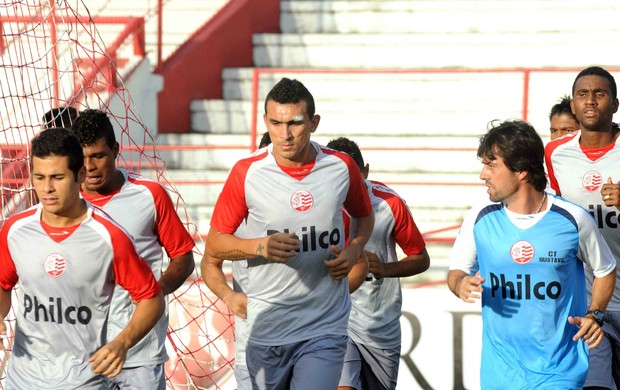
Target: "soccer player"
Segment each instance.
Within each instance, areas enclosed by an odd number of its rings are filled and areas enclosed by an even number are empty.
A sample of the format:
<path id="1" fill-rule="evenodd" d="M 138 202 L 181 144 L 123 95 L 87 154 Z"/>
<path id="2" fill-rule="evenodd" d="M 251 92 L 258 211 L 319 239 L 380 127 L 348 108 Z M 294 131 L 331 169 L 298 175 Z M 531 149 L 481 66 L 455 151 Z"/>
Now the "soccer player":
<path id="1" fill-rule="evenodd" d="M 560 102 L 552 106 L 549 116 L 550 124 L 550 139 L 553 140 L 574 132 L 578 131 L 580 127 L 576 117 L 572 112 L 569 95 L 561 98 Z"/>
<path id="2" fill-rule="evenodd" d="M 103 209 L 133 237 L 138 252 L 148 263 L 164 294 L 170 294 L 179 288 L 194 270 L 193 249 L 195 243 L 181 222 L 165 189 L 158 183 L 141 177 L 116 166 L 116 160 L 120 147 L 116 140 L 113 127 L 106 113 L 90 108 L 80 113 L 72 128 L 83 148 L 86 176 L 82 188 L 82 196 L 91 203 Z M 163 365 L 168 358 L 165 347 L 168 321 L 167 309 L 157 325 L 140 343 L 130 350 L 122 372 L 112 380 L 112 385 L 120 389 L 165 389 L 165 374 Z M 108 324 L 108 337 L 113 338 L 125 327 L 135 307 L 126 291 L 117 288 L 114 294 Z M 165 272 L 162 246 L 170 259 Z"/>
<path id="3" fill-rule="evenodd" d="M 374 219 L 370 202 L 359 170 L 348 156 L 322 147 L 309 139 L 321 120 L 315 113 L 314 98 L 301 82 L 284 78 L 273 87 L 266 98 L 264 119 L 272 144 L 237 162 L 231 171 L 214 209 L 205 249 L 206 255 L 218 259 L 248 259 L 247 312 L 248 342 L 246 352 L 246 361 L 253 387 L 259 389 L 316 388 L 336 388 L 342 367 L 347 340 L 347 320 L 350 308 L 347 275 L 360 256 L 372 230 Z M 343 249 L 345 237 L 342 212 L 343 205 L 359 224 L 359 228 L 347 247 Z M 244 239 L 233 235 L 243 222 Z"/>
<path id="4" fill-rule="evenodd" d="M 245 350 L 247 342 L 246 310 L 247 306 L 247 297 L 245 293 L 247 290 L 247 271 L 248 265 L 247 260 L 232 261 L 233 289 L 228 285 L 222 269 L 223 260 L 210 257 L 205 253 L 201 265 L 201 272 L 202 278 L 205 283 L 216 296 L 226 303 L 235 315 L 235 350 L 234 373 L 237 385 L 237 390 L 252 390 L 252 383 L 247 368 L 245 354 Z M 271 142 L 268 131 L 262 135 L 258 148 L 262 148 L 268 146 Z M 242 237 L 244 223 L 234 232 L 238 237 Z"/>
<path id="5" fill-rule="evenodd" d="M 593 66 L 583 70 L 576 76 L 572 89 L 573 98 L 571 107 L 581 126 L 581 130 L 573 135 L 549 143 L 544 151 L 551 187 L 561 196 L 584 207 L 592 214 L 601 233 L 617 259 L 620 258 L 620 237 L 618 231 L 620 199 L 620 146 L 617 145 L 619 130 L 612 121 L 614 113 L 618 110 L 617 87 L 614 77 L 602 67 Z M 620 301 L 620 287 L 616 287 L 606 312 L 604 308 L 595 306 L 597 319 L 601 322 L 606 335 L 602 345 L 590 353 L 590 369 L 585 386 L 613 389 L 620 386 Z M 590 294 L 594 280 L 592 270 L 586 267 L 587 286 Z"/>
<path id="6" fill-rule="evenodd" d="M 588 351 L 598 346 L 604 338 L 596 311 L 605 309 L 614 289 L 616 261 L 587 211 L 577 205 L 545 192 L 544 151 L 542 140 L 531 125 L 522 121 L 507 121 L 494 126 L 481 139 L 477 154 L 484 164 L 479 178 L 487 185 L 490 202 L 473 208 L 463 222 L 452 251 L 447 285 L 455 295 L 467 303 L 481 298 L 483 329 L 480 385 L 484 389 L 581 389 L 588 371 Z M 584 265 L 592 269 L 595 278 L 590 305 L 586 304 Z"/>
<path id="7" fill-rule="evenodd" d="M 145 262 L 139 257 L 129 236 L 103 212 L 80 198 L 79 190 L 85 176 L 82 149 L 79 142 L 68 129 L 54 128 L 42 132 L 32 140 L 31 157 L 31 181 L 40 203 L 8 219 L 0 232 L 0 314 L 4 320 L 11 306 L 11 289 L 18 283 L 17 295 L 20 305 L 5 385 L 5 389 L 106 389 L 103 375 L 113 377 L 121 370 L 128 349 L 137 343 L 156 323 L 164 311 L 164 303 L 161 290 Z M 128 324 L 119 334 L 104 345 L 105 327 L 115 283 L 126 289 L 137 303 Z M 0 320 L 0 337 L 6 334 L 5 322 Z"/>
<path id="8" fill-rule="evenodd" d="M 414 221 L 406 202 L 394 191 L 382 183 L 368 180 L 369 165 L 365 163 L 361 152 L 356 142 L 341 136 L 331 141 L 325 146 L 349 154 L 356 163 L 365 179 L 375 216 L 375 222 L 372 234 L 364 249 L 369 263 L 369 272 L 367 278 L 357 290 L 351 294 L 352 308 L 348 325 L 349 340 L 342 374 L 338 388 L 343 389 L 395 389 L 397 383 L 401 342 L 400 320 L 402 303 L 402 295 L 399 278 L 420 274 L 429 268 L 430 260 L 423 239 Z M 405 257 L 399 260 L 396 251 L 396 243 L 404 251 Z"/>

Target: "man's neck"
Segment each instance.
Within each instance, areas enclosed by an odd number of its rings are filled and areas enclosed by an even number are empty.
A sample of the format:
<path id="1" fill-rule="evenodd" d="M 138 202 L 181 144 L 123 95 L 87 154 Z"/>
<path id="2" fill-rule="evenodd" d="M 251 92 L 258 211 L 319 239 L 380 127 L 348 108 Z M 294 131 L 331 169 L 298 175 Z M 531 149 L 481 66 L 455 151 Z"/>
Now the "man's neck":
<path id="1" fill-rule="evenodd" d="M 602 130 L 590 130 L 582 128 L 579 142 L 581 146 L 591 149 L 602 148 L 616 142 L 615 141 L 619 133 L 610 126 L 608 130 L 600 131 Z"/>
<path id="2" fill-rule="evenodd" d="M 547 197 L 544 191 L 538 191 L 530 186 L 528 188 L 516 193 L 509 199 L 504 200 L 505 207 L 513 213 L 526 215 L 535 214 L 545 209 L 546 211 Z"/>
<path id="3" fill-rule="evenodd" d="M 71 209 L 66 212 L 62 214 L 57 214 L 46 212 L 44 208 L 41 213 L 41 220 L 46 224 L 52 227 L 62 228 L 76 225 L 82 222 L 86 218 L 87 214 L 87 209 L 86 205 L 84 201 L 80 199 Z"/>

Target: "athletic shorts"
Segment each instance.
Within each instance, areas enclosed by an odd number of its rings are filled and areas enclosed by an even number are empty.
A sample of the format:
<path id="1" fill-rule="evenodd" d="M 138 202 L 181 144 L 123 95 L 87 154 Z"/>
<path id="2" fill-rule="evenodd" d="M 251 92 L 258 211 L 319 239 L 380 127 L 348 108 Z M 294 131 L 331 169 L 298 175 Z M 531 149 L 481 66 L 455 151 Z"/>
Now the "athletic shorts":
<path id="1" fill-rule="evenodd" d="M 107 378 L 109 386 L 108 387 L 109 390 L 165 390 L 166 388 L 165 376 L 163 364 L 158 364 L 156 365 L 148 365 L 136 367 L 123 368 L 123 369 L 119 375 L 113 378 Z"/>
<path id="2" fill-rule="evenodd" d="M 248 342 L 246 350 L 246 362 L 254 390 L 281 390 L 336 389 L 341 374 L 348 336 L 344 335 L 326 335 L 295 343 L 278 346 L 263 346 Z"/>
<path id="3" fill-rule="evenodd" d="M 615 312 L 609 311 L 605 313 L 605 321 L 602 328 L 605 333 L 603 340 L 598 347 L 590 350 L 589 367 L 588 373 L 584 387 L 602 387 L 616 390 L 620 384 L 620 312 Z"/>
<path id="4" fill-rule="evenodd" d="M 400 347 L 396 347 L 391 349 L 383 349 L 375 348 L 349 340 L 346 353 L 342 374 L 339 383 L 339 387 L 350 387 L 359 390 L 392 390 L 396 388 L 400 358 Z"/>
<path id="5" fill-rule="evenodd" d="M 252 390 L 252 383 L 250 377 L 249 372 L 246 365 L 236 365 L 235 363 L 234 369 L 234 373 L 237 385 L 237 390 Z"/>

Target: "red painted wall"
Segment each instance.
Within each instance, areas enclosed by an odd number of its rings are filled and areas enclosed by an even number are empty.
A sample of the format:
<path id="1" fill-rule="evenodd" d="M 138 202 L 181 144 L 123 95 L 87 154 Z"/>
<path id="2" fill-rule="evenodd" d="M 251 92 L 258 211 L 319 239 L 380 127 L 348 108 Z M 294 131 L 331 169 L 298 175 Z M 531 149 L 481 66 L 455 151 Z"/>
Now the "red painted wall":
<path id="1" fill-rule="evenodd" d="M 252 33 L 279 33 L 280 0 L 231 0 L 167 60 L 154 72 L 163 76 L 164 86 L 158 97 L 158 129 L 160 133 L 188 132 L 190 128 L 190 101 L 196 99 L 222 99 L 222 79 L 221 75 L 223 67 L 246 67 L 253 66 L 252 41 Z"/>

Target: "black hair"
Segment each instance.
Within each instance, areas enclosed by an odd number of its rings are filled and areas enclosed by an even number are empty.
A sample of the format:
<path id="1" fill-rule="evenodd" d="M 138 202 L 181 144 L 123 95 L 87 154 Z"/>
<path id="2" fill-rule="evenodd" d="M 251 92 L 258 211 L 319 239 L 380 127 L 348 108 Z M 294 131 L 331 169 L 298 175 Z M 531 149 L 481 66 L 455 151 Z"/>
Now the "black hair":
<path id="1" fill-rule="evenodd" d="M 570 97 L 565 95 L 560 100 L 560 101 L 552 106 L 549 116 L 549 120 L 551 120 L 553 116 L 558 115 L 568 115 L 574 119 L 578 123 L 577 117 L 573 114 L 570 103 L 571 101 Z"/>
<path id="2" fill-rule="evenodd" d="M 95 109 L 87 109 L 79 113 L 79 115 L 71 129 L 77 136 L 82 146 L 86 146 L 93 145 L 103 138 L 107 144 L 112 150 L 116 143 L 116 139 L 113 126 L 109 118 L 105 112 Z"/>
<path id="3" fill-rule="evenodd" d="M 65 128 L 69 129 L 75 122 L 78 115 L 78 111 L 74 107 L 68 106 L 58 106 L 60 107 L 53 108 L 44 114 L 42 118 L 43 126 L 45 129 L 56 128 Z"/>
<path id="4" fill-rule="evenodd" d="M 363 157 L 361 152 L 357 143 L 345 137 L 341 137 L 330 140 L 326 146 L 329 148 L 339 151 L 347 153 L 355 162 L 363 172 L 365 165 Z"/>
<path id="5" fill-rule="evenodd" d="M 593 75 L 602 77 L 607 79 L 609 86 L 611 90 L 612 98 L 615 99 L 617 98 L 617 86 L 614 77 L 606 70 L 601 67 L 597 66 L 592 66 L 582 70 L 576 77 L 573 84 L 572 89 L 572 93 L 574 97 L 575 93 L 575 89 L 578 79 L 585 76 Z"/>
<path id="6" fill-rule="evenodd" d="M 527 179 L 534 187 L 537 191 L 542 191 L 546 188 L 547 180 L 544 168 L 544 146 L 541 138 L 532 125 L 526 122 L 519 120 L 509 120 L 500 123 L 494 122 L 490 122 L 490 130 L 484 135 L 480 139 L 479 147 L 477 153 L 478 159 L 486 158 L 490 160 L 495 160 L 498 156 L 503 158 L 505 165 L 513 172 L 527 172 Z"/>
<path id="7" fill-rule="evenodd" d="M 69 130 L 65 128 L 53 128 L 44 130 L 31 140 L 31 165 L 32 163 L 32 157 L 43 158 L 50 156 L 64 156 L 68 157 L 68 168 L 73 172 L 75 181 L 77 181 L 79 172 L 84 163 L 83 149 L 77 137 Z"/>
<path id="8" fill-rule="evenodd" d="M 309 91 L 300 81 L 287 78 L 282 78 L 269 92 L 265 100 L 265 112 L 267 112 L 267 103 L 271 100 L 281 104 L 296 104 L 302 101 L 306 101 L 306 111 L 311 119 L 315 113 L 315 105 L 313 96 Z"/>
<path id="9" fill-rule="evenodd" d="M 259 144 L 259 148 L 262 148 L 271 144 L 271 141 L 270 136 L 268 132 L 265 132 L 262 137 Z"/>

